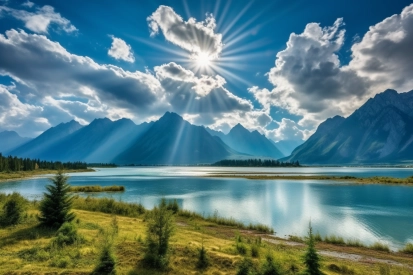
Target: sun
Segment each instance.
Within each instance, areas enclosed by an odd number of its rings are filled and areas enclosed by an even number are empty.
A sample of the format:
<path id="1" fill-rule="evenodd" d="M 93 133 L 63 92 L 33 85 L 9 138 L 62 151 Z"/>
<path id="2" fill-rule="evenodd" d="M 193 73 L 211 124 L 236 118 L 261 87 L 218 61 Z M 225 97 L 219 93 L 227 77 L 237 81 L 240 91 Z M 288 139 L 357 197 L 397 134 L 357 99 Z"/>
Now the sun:
<path id="1" fill-rule="evenodd" d="M 200 52 L 196 57 L 195 59 L 198 66 L 201 67 L 209 67 L 211 64 L 211 58 L 209 54 L 205 52 Z"/>

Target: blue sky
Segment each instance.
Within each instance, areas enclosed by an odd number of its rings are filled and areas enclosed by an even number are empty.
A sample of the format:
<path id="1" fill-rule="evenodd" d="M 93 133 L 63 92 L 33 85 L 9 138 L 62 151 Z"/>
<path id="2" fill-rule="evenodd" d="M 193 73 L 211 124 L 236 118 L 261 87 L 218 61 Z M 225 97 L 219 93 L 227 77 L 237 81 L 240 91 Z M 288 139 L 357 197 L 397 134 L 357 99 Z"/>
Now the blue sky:
<path id="1" fill-rule="evenodd" d="M 114 120 L 125 116 L 138 123 L 156 119 L 166 111 L 175 111 L 194 124 L 201 124 L 225 132 L 239 122 L 251 130 L 256 129 L 275 141 L 287 139 L 306 139 L 322 121 L 335 115 L 348 116 L 369 98 L 389 88 L 404 92 L 412 90 L 413 7 L 409 1 L 325 1 L 120 1 L 0 1 L 0 130 L 14 130 L 24 136 L 35 136 L 52 126 L 74 119 L 85 124 L 96 118 L 105 116 Z"/>

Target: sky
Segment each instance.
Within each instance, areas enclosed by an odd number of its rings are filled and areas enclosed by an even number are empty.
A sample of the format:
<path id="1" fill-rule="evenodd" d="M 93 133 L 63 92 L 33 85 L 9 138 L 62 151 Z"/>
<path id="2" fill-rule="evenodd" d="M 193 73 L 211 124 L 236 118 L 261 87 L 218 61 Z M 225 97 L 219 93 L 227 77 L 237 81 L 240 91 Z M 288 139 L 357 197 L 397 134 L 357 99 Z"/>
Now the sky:
<path id="1" fill-rule="evenodd" d="M 337 115 L 349 116 L 369 98 L 390 88 L 402 92 L 413 90 L 413 3 L 401 0 L 386 0 L 242 1 L 183 0 L 173 1 L 110 1 L 106 0 L 80 1 L 12 1 L 0 0 L 0 131 L 9 130 L 18 132 L 21 136 L 34 137 L 53 126 L 73 119 L 85 125 L 97 118 L 107 117 L 114 120 L 126 117 L 137 123 L 156 120 L 167 111 L 176 112 L 192 123 L 227 132 L 238 123 L 251 130 L 257 130 L 275 141 L 286 140 L 306 140 L 322 121 Z"/>

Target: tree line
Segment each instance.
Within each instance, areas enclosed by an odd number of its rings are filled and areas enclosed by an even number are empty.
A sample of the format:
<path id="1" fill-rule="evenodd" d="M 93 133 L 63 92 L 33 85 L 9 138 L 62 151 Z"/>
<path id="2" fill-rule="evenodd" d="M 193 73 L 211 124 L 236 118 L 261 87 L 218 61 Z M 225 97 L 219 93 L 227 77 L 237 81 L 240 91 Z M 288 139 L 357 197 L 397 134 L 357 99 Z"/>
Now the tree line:
<path id="1" fill-rule="evenodd" d="M 50 161 L 46 161 L 37 159 L 23 158 L 19 158 L 15 156 L 3 156 L 0 152 L 0 172 L 8 172 L 27 171 L 31 171 L 39 169 L 57 170 L 64 169 L 87 169 L 87 163 L 83 162 L 70 162 Z"/>
<path id="2" fill-rule="evenodd" d="M 263 160 L 259 159 L 249 159 L 245 160 L 221 160 L 211 165 L 214 166 L 221 166 L 242 167 L 299 167 L 300 165 L 298 160 L 296 161 L 288 162 L 284 162 L 276 160 L 266 159 Z"/>

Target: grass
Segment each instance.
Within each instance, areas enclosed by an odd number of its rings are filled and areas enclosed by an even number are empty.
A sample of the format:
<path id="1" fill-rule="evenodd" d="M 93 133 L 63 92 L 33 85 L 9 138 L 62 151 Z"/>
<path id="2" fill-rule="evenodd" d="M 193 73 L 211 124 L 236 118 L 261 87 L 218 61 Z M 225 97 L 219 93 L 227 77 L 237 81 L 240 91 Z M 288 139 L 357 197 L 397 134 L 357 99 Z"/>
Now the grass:
<path id="1" fill-rule="evenodd" d="M 378 242 L 376 242 L 370 246 L 370 248 L 378 251 L 389 252 L 390 252 L 390 249 L 388 245 Z"/>
<path id="2" fill-rule="evenodd" d="M 37 169 L 39 170 L 29 171 L 8 172 L 0 172 L 0 182 L 4 181 L 21 179 L 34 177 L 40 175 L 54 174 L 58 171 L 56 170 L 42 169 Z M 92 172 L 96 170 L 92 169 L 78 169 L 76 170 L 64 170 L 65 173 L 84 172 Z"/>
<path id="3" fill-rule="evenodd" d="M 413 176 L 405 178 L 381 177 L 377 177 L 359 178 L 351 176 L 336 176 L 314 175 L 291 175 L 273 174 L 251 173 L 240 173 L 236 174 L 232 173 L 228 173 L 226 174 L 212 174 L 205 176 L 208 177 L 231 178 L 242 178 L 258 180 L 325 180 L 346 181 L 355 183 L 360 184 L 376 184 L 399 185 L 406 185 L 413 186 Z"/>
<path id="4" fill-rule="evenodd" d="M 401 250 L 399 251 L 406 254 L 412 254 L 413 256 L 413 244 L 411 243 L 407 243 L 405 247 Z"/>
<path id="5" fill-rule="evenodd" d="M 39 227 L 36 217 L 38 203 L 31 203 L 27 211 L 28 216 L 22 224 L 7 228 L 0 228 L 0 274 L 90 274 L 95 267 L 101 254 L 101 247 L 105 240 L 105 232 L 113 226 L 115 220 L 118 233 L 113 242 L 113 253 L 117 261 L 117 274 L 207 274 L 211 275 L 236 274 L 237 268 L 245 256 L 250 258 L 254 265 L 259 266 L 265 261 L 265 257 L 270 254 L 281 267 L 284 274 L 299 274 L 305 270 L 301 260 L 306 245 L 288 246 L 279 239 L 279 244 L 261 241 L 262 232 L 256 231 L 244 226 L 244 229 L 239 228 L 237 222 L 233 225 L 220 225 L 213 221 L 221 221 L 217 218 L 208 219 L 189 211 L 179 210 L 176 215 L 176 233 L 171 240 L 171 257 L 169 269 L 165 272 L 145 268 L 142 263 L 147 225 L 145 218 L 145 210 L 140 204 L 131 204 L 105 199 L 75 197 L 74 212 L 76 216 L 75 224 L 83 240 L 74 244 L 61 247 L 52 244 L 56 236 L 56 231 Z M 343 259 L 324 257 L 322 263 L 322 270 L 326 275 L 341 274 L 356 274 L 377 275 L 383 268 L 384 264 L 371 262 L 354 262 Z M 356 248 L 323 243 L 318 243 L 317 248 L 365 255 L 371 257 L 394 260 L 413 265 L 413 259 L 409 254 L 383 252 L 366 248 Z M 200 271 L 198 267 L 199 251 L 204 246 L 208 256 L 208 267 Z M 396 266 L 384 266 L 391 274 L 410 275 L 412 270 Z M 114 212 L 118 213 L 114 219 Z"/>
<path id="6" fill-rule="evenodd" d="M 123 186 L 115 186 L 117 185 L 110 186 L 106 186 L 104 187 L 96 185 L 92 185 L 94 186 L 71 186 L 69 190 L 71 192 L 87 192 L 85 193 L 92 192 L 123 192 L 125 191 L 125 187 Z"/>

